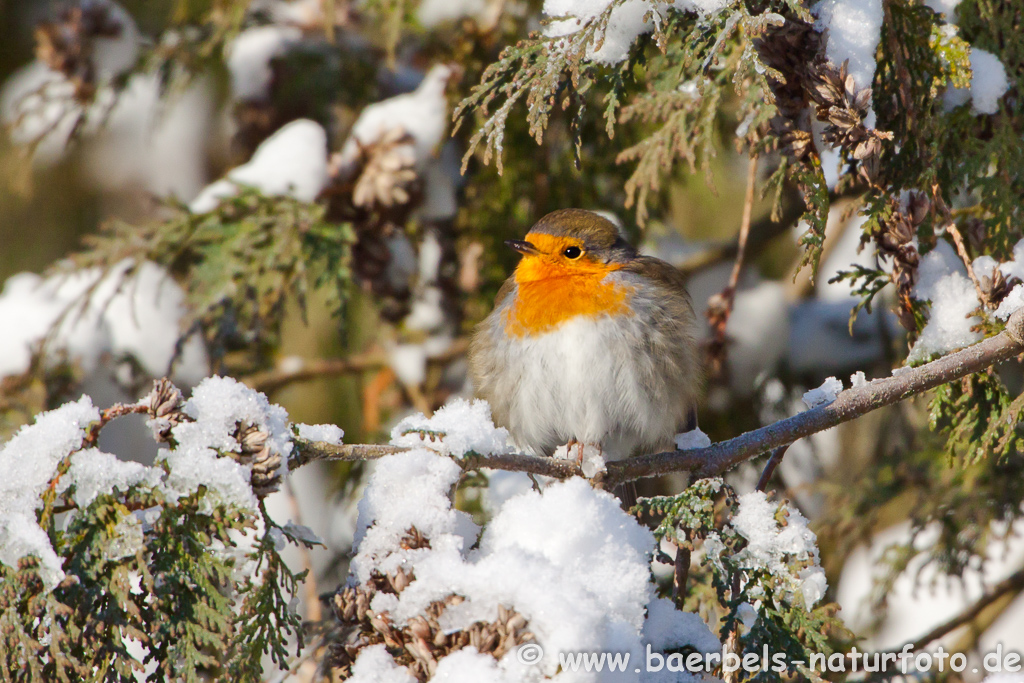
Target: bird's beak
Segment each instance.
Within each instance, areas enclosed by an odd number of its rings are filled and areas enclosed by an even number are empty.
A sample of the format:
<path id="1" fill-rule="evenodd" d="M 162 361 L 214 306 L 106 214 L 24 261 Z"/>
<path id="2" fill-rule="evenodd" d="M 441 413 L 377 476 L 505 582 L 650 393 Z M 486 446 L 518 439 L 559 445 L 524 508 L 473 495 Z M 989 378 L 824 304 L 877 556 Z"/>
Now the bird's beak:
<path id="1" fill-rule="evenodd" d="M 516 251 L 524 255 L 536 255 L 540 253 L 538 249 L 534 245 L 527 241 L 519 240 L 506 240 L 505 244 Z"/>

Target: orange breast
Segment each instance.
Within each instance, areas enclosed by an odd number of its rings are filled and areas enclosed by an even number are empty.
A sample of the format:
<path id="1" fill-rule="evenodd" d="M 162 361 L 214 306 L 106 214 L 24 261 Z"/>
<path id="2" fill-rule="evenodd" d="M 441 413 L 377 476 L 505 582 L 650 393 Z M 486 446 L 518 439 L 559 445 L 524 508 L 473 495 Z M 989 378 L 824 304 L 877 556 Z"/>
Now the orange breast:
<path id="1" fill-rule="evenodd" d="M 614 315 L 627 312 L 627 289 L 604 279 L 605 273 L 588 273 L 553 277 L 518 283 L 518 291 L 514 301 L 505 314 L 505 333 L 515 337 L 546 332 L 577 316 L 598 317 L 605 314 Z"/>

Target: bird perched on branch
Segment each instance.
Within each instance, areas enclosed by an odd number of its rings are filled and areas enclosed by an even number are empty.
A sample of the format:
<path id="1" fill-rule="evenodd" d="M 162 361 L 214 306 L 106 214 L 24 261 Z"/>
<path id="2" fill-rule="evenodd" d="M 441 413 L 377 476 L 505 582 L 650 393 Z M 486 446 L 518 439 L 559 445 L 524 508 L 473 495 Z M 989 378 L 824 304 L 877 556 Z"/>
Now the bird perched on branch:
<path id="1" fill-rule="evenodd" d="M 541 455 L 550 455 L 563 444 L 592 444 L 602 449 L 605 459 L 621 459 L 637 452 L 671 449 L 674 435 L 695 425 L 695 407 L 701 381 L 695 333 L 695 319 L 680 271 L 662 260 L 640 255 L 621 237 L 614 224 L 595 213 L 573 208 L 550 213 L 531 228 L 525 239 L 506 242 L 523 256 L 513 275 L 499 289 L 493 312 L 478 326 L 469 350 L 470 370 L 476 393 L 490 402 L 496 422 L 507 427 L 516 443 Z"/>

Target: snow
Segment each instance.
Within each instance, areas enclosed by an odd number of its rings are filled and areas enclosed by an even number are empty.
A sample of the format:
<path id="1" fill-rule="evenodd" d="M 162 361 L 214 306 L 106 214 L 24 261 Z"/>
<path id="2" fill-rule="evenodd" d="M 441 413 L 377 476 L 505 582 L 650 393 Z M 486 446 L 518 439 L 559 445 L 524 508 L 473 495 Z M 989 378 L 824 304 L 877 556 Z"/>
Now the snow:
<path id="1" fill-rule="evenodd" d="M 162 474 L 159 469 L 147 467 L 138 462 L 122 461 L 114 455 L 91 448 L 72 454 L 69 471 L 61 478 L 57 489 L 58 493 L 63 493 L 70 488 L 74 488 L 72 499 L 80 509 L 86 508 L 101 494 L 110 493 L 115 487 L 123 492 L 136 485 L 143 484 L 154 486 L 158 484 Z"/>
<path id="2" fill-rule="evenodd" d="M 827 586 L 824 570 L 820 567 L 815 535 L 808 527 L 806 518 L 796 509 L 787 508 L 788 515 L 785 526 L 780 526 L 776 519 L 777 505 L 769 501 L 764 491 L 754 491 L 738 497 L 739 509 L 730 521 L 731 527 L 747 541 L 746 546 L 732 557 L 739 567 L 751 569 L 765 568 L 774 576 L 781 579 L 792 595 L 799 594 L 802 598 L 806 609 L 810 610 L 822 597 Z M 793 562 L 808 564 L 794 576 L 790 566 Z"/>
<path id="3" fill-rule="evenodd" d="M 241 32 L 225 49 L 226 63 L 230 73 L 232 93 L 235 99 L 245 101 L 263 101 L 269 97 L 273 74 L 271 67 L 271 60 L 284 54 L 303 37 L 301 30 L 293 26 L 267 25 L 249 28 Z"/>
<path id="4" fill-rule="evenodd" d="M 209 377 L 198 385 L 181 409 L 195 421 L 179 423 L 171 431 L 178 447 L 157 458 L 170 469 L 162 487 L 166 496 L 172 500 L 192 493 L 202 486 L 208 488 L 202 504 L 208 509 L 218 502 L 245 510 L 256 510 L 256 501 L 249 483 L 250 469 L 228 457 L 219 457 L 216 451 L 241 453 L 241 446 L 233 436 L 239 425 L 252 425 L 267 434 L 266 445 L 271 452 L 282 456 L 282 469 L 292 448 L 286 412 L 279 406 L 271 404 L 265 396 L 228 377 Z"/>
<path id="5" fill-rule="evenodd" d="M 388 362 L 400 382 L 405 386 L 413 387 L 422 385 L 426 378 L 427 355 L 426 350 L 422 344 L 409 343 L 394 345 L 388 352 Z"/>
<path id="6" fill-rule="evenodd" d="M 249 162 L 233 169 L 223 178 L 206 187 L 188 206 L 193 213 L 204 213 L 215 210 L 221 199 L 236 196 L 240 185 L 253 187 L 269 196 L 290 196 L 302 202 L 314 202 L 328 181 L 327 134 L 319 123 L 306 119 L 300 119 L 283 126 L 257 148 Z"/>
<path id="7" fill-rule="evenodd" d="M 95 67 L 98 80 L 108 81 L 126 72 L 134 66 L 138 58 L 140 50 L 140 36 L 138 28 L 130 13 L 121 6 L 111 0 L 90 0 L 89 4 L 98 7 L 106 6 L 109 17 L 121 27 L 118 35 L 109 37 L 99 36 L 94 37 L 92 45 L 92 60 Z"/>
<path id="8" fill-rule="evenodd" d="M 693 430 L 675 435 L 674 440 L 675 447 L 679 450 L 688 450 L 709 447 L 711 443 L 710 437 L 696 426 Z"/>
<path id="9" fill-rule="evenodd" d="M 869 382 L 866 377 L 864 371 L 858 371 L 852 375 L 850 379 L 852 389 L 853 388 L 858 388 L 866 386 Z"/>
<path id="10" fill-rule="evenodd" d="M 9 127 L 11 139 L 16 145 L 27 145 L 42 136 L 42 142 L 33 152 L 33 164 L 45 167 L 59 160 L 64 154 L 66 143 L 82 108 L 74 99 L 75 85 L 60 72 L 51 69 L 40 60 L 35 60 L 16 72 L 4 83 L 0 96 L 0 122 Z M 93 5 L 107 7 L 109 15 L 121 28 L 118 36 L 95 36 L 92 41 L 91 60 L 95 70 L 98 100 L 104 93 L 108 94 L 111 81 L 124 74 L 136 64 L 139 54 L 140 35 L 137 26 L 129 13 L 119 5 L 109 0 L 92 0 Z M 96 106 L 88 110 L 92 117 L 102 111 Z"/>
<path id="11" fill-rule="evenodd" d="M 334 425 L 319 425 L 297 424 L 296 428 L 299 437 L 311 441 L 325 442 L 335 445 L 341 445 L 344 435 L 344 431 L 340 428 Z"/>
<path id="12" fill-rule="evenodd" d="M 583 475 L 588 478 L 592 478 L 601 472 L 606 471 L 606 461 L 600 448 L 592 444 L 578 444 L 570 447 L 566 445 L 557 446 L 553 454 L 553 458 L 568 460 L 579 461 Z"/>
<path id="13" fill-rule="evenodd" d="M 1008 320 L 1011 315 L 1019 309 L 1024 306 L 1024 284 L 1016 284 L 1000 303 L 995 312 L 995 316 L 1002 320 Z"/>
<path id="14" fill-rule="evenodd" d="M 908 356 L 908 363 L 925 361 L 935 354 L 942 355 L 980 341 L 982 337 L 981 333 L 970 329 L 981 321 L 971 313 L 981 306 L 973 283 L 963 274 L 965 270 L 952 248 L 940 241 L 939 245 L 923 257 L 918 273 L 919 278 L 913 292 L 915 299 L 932 301 L 929 318 Z"/>
<path id="15" fill-rule="evenodd" d="M 502 454 L 508 452 L 508 430 L 494 426 L 489 405 L 486 401 L 456 398 L 437 410 L 431 419 L 419 414 L 404 418 L 391 431 L 391 443 L 396 446 L 411 448 L 427 448 L 460 458 L 471 452 L 480 455 Z"/>
<path id="16" fill-rule="evenodd" d="M 196 78 L 182 92 L 163 93 L 159 77 L 154 74 L 133 74 L 123 91 L 119 93 L 108 118 L 103 125 L 88 126 L 84 132 L 90 136 L 84 148 L 84 165 L 91 182 L 104 191 L 123 192 L 127 189 L 141 188 L 159 196 L 173 195 L 182 200 L 191 200 L 207 182 L 207 150 L 214 126 L 214 97 L 212 81 L 207 78 Z M 113 97 L 109 91 L 102 91 L 103 95 Z"/>
<path id="17" fill-rule="evenodd" d="M 973 112 L 980 114 L 996 114 L 999 109 L 999 100 L 1010 87 L 1005 68 L 997 56 L 980 48 L 971 47 L 970 58 L 972 76 L 969 89 L 957 88 L 948 88 L 943 97 L 943 104 L 946 112 L 971 101 Z"/>
<path id="18" fill-rule="evenodd" d="M 838 67 L 849 59 L 848 73 L 853 77 L 858 89 L 871 88 L 875 69 L 875 53 L 880 36 L 883 14 L 881 0 L 822 0 L 810 10 L 818 17 L 814 27 L 820 31 L 828 31 L 826 54 L 829 60 Z"/>
<path id="19" fill-rule="evenodd" d="M 721 651 L 721 642 L 708 630 L 707 626 L 697 614 L 678 611 L 671 600 L 663 598 L 656 598 L 649 603 L 647 617 L 643 629 L 644 643 L 650 645 L 654 651 L 664 651 L 690 645 L 698 652 L 707 653 Z"/>
<path id="20" fill-rule="evenodd" d="M 425 28 L 432 29 L 444 23 L 456 21 L 465 17 L 476 19 L 479 23 L 488 15 L 489 9 L 487 0 L 421 0 L 416 10 L 416 18 Z"/>
<path id="21" fill-rule="evenodd" d="M 836 400 L 839 393 L 843 390 L 843 386 L 842 382 L 834 377 L 828 377 L 820 386 L 804 393 L 802 398 L 808 409 L 813 409 L 831 403 Z"/>
<path id="22" fill-rule="evenodd" d="M 896 579 L 888 599 L 889 609 L 881 614 L 872 603 L 877 581 L 885 580 L 892 548 L 910 545 L 912 536 L 911 524 L 908 520 L 873 533 L 868 543 L 854 548 L 842 568 L 836 591 L 836 600 L 841 607 L 845 623 L 859 636 L 864 636 L 865 649 L 880 650 L 899 649 L 905 643 L 963 613 L 1007 577 L 1020 568 L 1024 558 L 1024 526 L 1019 521 L 1008 530 L 1005 523 L 995 522 L 990 527 L 976 530 L 991 539 L 984 549 L 982 563 L 971 563 L 955 581 L 942 573 L 936 563 L 925 564 L 943 531 L 938 521 L 930 523 L 913 541 L 912 546 L 919 554 L 911 560 L 906 570 Z M 991 651 L 998 642 L 1020 644 L 1022 605 L 1020 597 L 1005 610 L 1003 618 L 997 621 L 982 635 L 975 651 L 982 653 Z M 955 643 L 958 633 L 954 631 L 940 641 L 947 649 Z"/>
<path id="23" fill-rule="evenodd" d="M 417 679 L 412 675 L 406 667 L 397 665 L 383 644 L 379 644 L 363 648 L 359 653 L 352 670 L 352 676 L 348 679 L 348 683 L 417 683 Z"/>
<path id="24" fill-rule="evenodd" d="M 72 275 L 55 275 L 47 279 L 24 272 L 7 280 L 0 296 L 0 319 L 8 322 L 7 333 L 0 336 L 0 376 L 22 373 L 28 368 L 33 346 L 42 340 L 68 308 L 77 303 L 91 286 L 95 288 L 84 311 L 76 307 L 61 323 L 49 345 L 50 352 L 64 351 L 88 373 L 93 372 L 105 356 L 121 357 L 127 355 L 135 358 L 150 376 L 159 377 L 168 373 L 179 335 L 179 322 L 186 312 L 184 291 L 159 266 L 145 261 L 128 284 L 119 289 L 119 282 L 131 265 L 123 261 L 99 284 L 100 271 L 96 269 L 80 271 Z M 188 383 L 197 381 L 207 373 L 206 353 L 200 338 L 194 335 L 187 339 L 175 367 L 174 377 Z"/>
<path id="25" fill-rule="evenodd" d="M 421 449 L 383 458 L 370 476 L 365 493 L 359 504 L 358 530 L 356 537 L 358 552 L 351 562 L 351 572 L 360 583 L 366 583 L 373 570 L 391 572 L 416 556 L 427 554 L 427 549 L 400 549 L 400 541 L 413 527 L 430 540 L 435 549 L 443 537 L 458 552 L 462 550 L 464 539 L 456 535 L 460 516 L 467 518 L 465 514 L 452 509 L 448 493 L 461 476 L 461 468 L 452 460 Z"/>
<path id="26" fill-rule="evenodd" d="M 957 22 L 957 8 L 962 0 L 925 0 L 924 4 L 936 12 L 945 14 L 947 21 L 953 22 Z"/>
<path id="27" fill-rule="evenodd" d="M 475 646 L 469 646 L 451 653 L 439 661 L 435 672 L 431 678 L 432 681 L 443 681 L 447 683 L 512 683 L 519 678 L 508 676 L 500 669 L 497 661 L 490 654 L 480 653 Z"/>
<path id="28" fill-rule="evenodd" d="M 603 34 L 599 33 L 595 38 L 595 43 L 588 48 L 587 58 L 600 63 L 617 64 L 625 59 L 633 43 L 639 36 L 652 32 L 656 22 L 662 21 L 669 7 L 678 11 L 691 11 L 703 15 L 716 13 L 728 5 L 728 0 L 679 0 L 675 2 L 650 2 L 646 0 L 627 0 L 613 9 Z M 545 0 L 542 11 L 545 16 L 556 19 L 545 27 L 545 36 L 556 37 L 570 35 L 581 29 L 584 25 L 597 18 L 612 4 L 612 0 Z M 597 41 L 601 43 L 600 49 L 595 49 Z"/>
<path id="29" fill-rule="evenodd" d="M 37 525 L 35 512 L 41 507 L 41 496 L 54 476 L 60 461 L 81 446 L 87 426 L 101 417 L 89 397 L 83 396 L 79 400 L 36 416 L 34 424 L 23 426 L 0 450 L 0 469 L 3 473 L 0 483 L 0 561 L 9 567 L 16 568 L 20 559 L 32 555 L 41 561 L 40 576 L 49 590 L 64 578 L 60 560 L 55 553 L 44 530 Z"/>
<path id="30" fill-rule="evenodd" d="M 727 338 L 730 342 L 728 357 L 730 390 L 742 396 L 752 393 L 756 378 L 764 372 L 771 372 L 787 353 L 790 333 L 789 306 L 785 284 L 775 281 L 765 281 L 747 289 L 740 289 L 736 294 L 732 313 L 727 324 Z M 714 291 L 721 291 L 723 284 Z"/>
<path id="31" fill-rule="evenodd" d="M 522 615 L 545 656 L 534 666 L 519 663 L 513 650 L 498 660 L 470 648 L 451 654 L 439 664 L 434 680 L 477 681 L 517 681 L 558 672 L 558 652 L 603 651 L 629 652 L 635 657 L 642 656 L 645 642 L 660 647 L 692 646 L 702 651 L 717 651 L 721 646 L 697 615 L 676 612 L 670 601 L 657 599 L 648 569 L 655 539 L 649 530 L 623 511 L 614 495 L 594 489 L 581 477 L 551 484 L 542 492 L 527 490 L 501 503 L 475 549 L 471 548 L 479 529 L 451 506 L 450 493 L 462 472 L 453 460 L 420 448 L 378 460 L 360 505 L 360 533 L 350 581 L 364 583 L 374 570 L 385 574 L 401 567 L 415 579 L 398 594 L 377 592 L 370 603 L 375 612 L 387 611 L 392 622 L 401 625 L 424 613 L 428 606 L 455 593 L 464 601 L 448 606 L 437 620 L 445 631 L 461 630 L 478 621 L 493 622 L 501 605 Z M 357 661 L 359 680 L 385 680 L 400 673 L 382 648 L 372 652 L 368 647 Z M 412 525 L 429 541 L 429 548 L 402 548 L 401 541 Z M 558 680 L 594 680 L 590 675 L 574 678 L 564 672 Z"/>
<path id="32" fill-rule="evenodd" d="M 435 150 L 444 139 L 448 126 L 448 103 L 445 93 L 447 83 L 453 72 L 450 66 L 439 64 L 432 67 L 415 91 L 397 96 L 372 104 L 364 109 L 352 127 L 349 137 L 339 153 L 337 163 L 342 168 L 356 162 L 360 155 L 360 146 L 366 147 L 374 144 L 391 131 L 402 130 L 411 137 L 410 147 L 417 165 L 421 170 L 433 156 Z"/>

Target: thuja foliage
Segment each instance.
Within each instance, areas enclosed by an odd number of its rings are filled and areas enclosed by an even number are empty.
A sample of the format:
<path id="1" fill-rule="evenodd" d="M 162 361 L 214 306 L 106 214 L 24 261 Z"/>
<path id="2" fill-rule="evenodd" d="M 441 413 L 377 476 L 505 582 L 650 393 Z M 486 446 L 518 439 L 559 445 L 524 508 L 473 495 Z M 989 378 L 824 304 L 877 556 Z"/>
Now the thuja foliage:
<path id="1" fill-rule="evenodd" d="M 333 314 L 340 315 L 351 278 L 349 270 L 350 248 L 354 238 L 350 225 L 329 222 L 324 218 L 325 208 L 286 197 L 270 197 L 248 188 L 236 196 L 224 199 L 212 212 L 195 214 L 182 207 L 174 207 L 172 217 L 137 226 L 114 220 L 97 235 L 86 237 L 86 250 L 74 255 L 64 269 L 98 268 L 109 273 L 119 268 L 121 288 L 130 288 L 132 278 L 145 261 L 160 264 L 184 283 L 189 300 L 188 318 L 182 322 L 186 330 L 201 330 L 217 366 L 231 350 L 266 350 L 277 346 L 287 303 L 294 302 L 305 317 L 308 295 L 315 289 L 325 287 Z M 250 363 L 259 364 L 263 356 L 257 353 Z M 83 305 L 88 303 L 91 291 L 83 297 Z"/>
<path id="2" fill-rule="evenodd" d="M 277 524 L 268 514 L 261 497 L 269 491 L 258 486 L 259 463 L 271 456 L 252 428 L 238 427 L 232 446 L 222 444 L 217 456 L 253 465 L 252 483 L 260 501 L 251 505 L 215 485 L 185 486 L 196 443 L 181 451 L 186 461 L 159 460 L 146 474 L 119 481 L 115 474 L 89 471 L 91 460 L 111 457 L 93 448 L 100 430 L 112 417 L 106 413 L 83 432 L 81 442 L 62 457 L 37 505 L 36 519 L 60 562 L 57 567 L 33 553 L 22 558 L 15 567 L 0 563 L 0 681 L 132 681 L 142 672 L 152 681 L 263 681 L 265 658 L 284 670 L 303 645 L 302 622 L 293 605 L 295 593 L 306 572 L 292 572 L 279 555 L 286 542 L 311 547 L 308 536 Z M 193 420 L 181 410 L 181 393 L 163 381 L 146 400 L 119 413 L 149 413 L 157 439 L 179 447 L 172 426 Z M 20 433 L 21 443 L 47 440 L 46 426 L 33 424 Z M 29 530 L 7 530 L 6 545 L 15 541 L 9 534 L 26 534 Z M 87 473 L 75 476 L 76 465 Z"/>
<path id="3" fill-rule="evenodd" d="M 800 591 L 800 583 L 809 571 L 817 571 L 817 556 L 800 552 L 790 543 L 780 544 L 767 551 L 760 549 L 753 554 L 746 548 L 753 540 L 774 542 L 761 537 L 749 540 L 731 524 L 741 504 L 732 488 L 718 478 L 697 481 L 680 494 L 640 499 L 633 513 L 661 519 L 654 531 L 656 539 L 668 541 L 680 551 L 698 551 L 699 562 L 690 567 L 685 585 L 675 585 L 677 602 L 699 610 L 717 625 L 719 639 L 739 655 L 757 655 L 761 670 L 744 672 L 742 680 L 775 681 L 786 675 L 801 674 L 818 681 L 818 676 L 799 663 L 809 662 L 812 652 L 825 656 L 844 651 L 854 640 L 838 615 L 839 607 L 835 603 L 808 604 L 808 593 Z M 779 503 L 768 502 L 776 523 L 784 529 L 793 510 L 787 500 Z M 785 654 L 787 667 L 777 667 L 777 662 L 761 662 L 764 651 Z"/>

